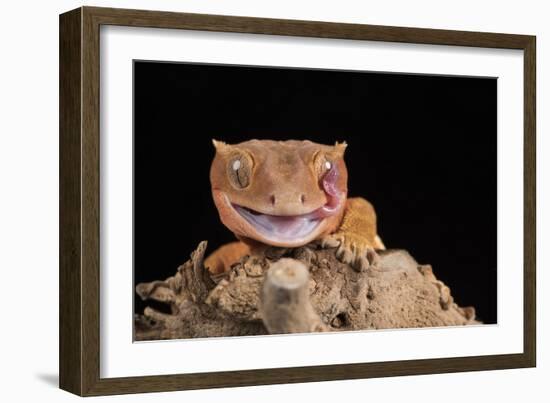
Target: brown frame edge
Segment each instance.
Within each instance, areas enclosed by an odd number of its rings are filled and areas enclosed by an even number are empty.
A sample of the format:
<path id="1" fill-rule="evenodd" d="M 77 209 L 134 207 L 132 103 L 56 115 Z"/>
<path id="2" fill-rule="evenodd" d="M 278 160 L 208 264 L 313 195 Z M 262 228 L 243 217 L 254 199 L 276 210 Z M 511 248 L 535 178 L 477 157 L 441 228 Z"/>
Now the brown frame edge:
<path id="1" fill-rule="evenodd" d="M 88 7 L 82 7 L 60 15 L 60 255 L 59 294 L 60 340 L 59 344 L 60 388 L 82 396 L 286 383 L 321 381 L 531 367 L 536 366 L 536 199 L 535 123 L 536 119 L 536 40 L 535 36 L 351 24 L 211 15 Z M 516 354 L 319 366 L 117 378 L 100 378 L 99 343 L 99 29 L 101 25 L 116 25 L 312 37 L 516 49 L 524 50 L 524 341 L 524 353 Z"/>

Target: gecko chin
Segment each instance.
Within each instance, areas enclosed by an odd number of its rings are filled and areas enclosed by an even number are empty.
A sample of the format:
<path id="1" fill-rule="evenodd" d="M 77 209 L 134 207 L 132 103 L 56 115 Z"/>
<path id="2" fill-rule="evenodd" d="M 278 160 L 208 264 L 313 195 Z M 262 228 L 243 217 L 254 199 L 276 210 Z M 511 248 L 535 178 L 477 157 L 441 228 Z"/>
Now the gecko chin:
<path id="1" fill-rule="evenodd" d="M 271 215 L 265 214 L 240 206 L 233 204 L 232 206 L 242 219 L 244 219 L 253 229 L 254 234 L 250 234 L 249 236 L 265 243 L 281 246 L 300 246 L 307 243 L 316 238 L 319 233 L 325 218 L 319 214 L 319 209 L 307 214 L 285 216 Z"/>

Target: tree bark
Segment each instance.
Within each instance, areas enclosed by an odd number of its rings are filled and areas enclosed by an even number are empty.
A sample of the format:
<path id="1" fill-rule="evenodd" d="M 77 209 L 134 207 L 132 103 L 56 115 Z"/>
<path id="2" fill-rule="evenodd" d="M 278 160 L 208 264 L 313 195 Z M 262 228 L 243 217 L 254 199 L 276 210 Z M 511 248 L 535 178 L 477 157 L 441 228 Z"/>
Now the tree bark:
<path id="1" fill-rule="evenodd" d="M 475 311 L 473 307 L 462 308 L 455 303 L 447 286 L 437 279 L 429 265 L 420 265 L 404 250 L 382 251 L 376 265 L 363 272 L 358 272 L 348 265 L 340 262 L 335 256 L 336 248 L 322 248 L 316 243 L 293 249 L 271 248 L 257 256 L 246 256 L 234 264 L 228 272 L 212 277 L 202 265 L 207 244 L 204 240 L 191 255 L 191 259 L 179 267 L 175 275 L 165 280 L 138 284 L 136 290 L 142 299 L 159 301 L 170 305 L 170 314 L 161 313 L 149 307 L 141 314 L 135 314 L 135 340 L 146 340 L 335 331 L 371 329 L 449 326 L 476 324 Z"/>

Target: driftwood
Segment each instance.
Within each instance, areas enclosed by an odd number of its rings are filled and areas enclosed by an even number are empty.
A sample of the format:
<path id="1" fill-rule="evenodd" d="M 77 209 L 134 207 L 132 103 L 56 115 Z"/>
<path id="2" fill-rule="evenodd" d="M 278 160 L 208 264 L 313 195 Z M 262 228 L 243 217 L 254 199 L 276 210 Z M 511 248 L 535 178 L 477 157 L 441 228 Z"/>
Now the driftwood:
<path id="1" fill-rule="evenodd" d="M 271 248 L 258 256 L 245 256 L 227 272 L 212 278 L 203 266 L 203 262 L 207 243 L 203 241 L 191 255 L 191 259 L 179 267 L 175 275 L 165 280 L 139 284 L 135 289 L 143 300 L 155 300 L 169 305 L 171 314 L 163 313 L 148 306 L 142 314 L 135 314 L 135 340 L 145 340 L 315 332 L 372 329 L 453 326 L 480 323 L 475 320 L 475 309 L 459 307 L 453 300 L 449 288 L 435 277 L 430 265 L 420 265 L 404 250 L 382 251 L 376 265 L 360 272 L 335 257 L 336 248 L 323 248 L 315 243 L 294 249 Z"/>

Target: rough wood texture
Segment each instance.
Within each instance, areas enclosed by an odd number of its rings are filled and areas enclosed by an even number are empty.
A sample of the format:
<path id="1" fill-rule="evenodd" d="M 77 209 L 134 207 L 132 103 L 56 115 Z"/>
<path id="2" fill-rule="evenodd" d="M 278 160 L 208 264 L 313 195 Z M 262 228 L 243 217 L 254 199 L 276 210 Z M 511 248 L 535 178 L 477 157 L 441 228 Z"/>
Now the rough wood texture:
<path id="1" fill-rule="evenodd" d="M 80 173 L 81 165 L 81 97 L 80 88 L 82 69 L 81 62 L 82 48 L 80 36 L 81 9 L 60 15 L 59 48 L 60 76 L 59 85 L 60 104 L 59 119 L 59 228 L 59 330 L 60 334 L 59 347 L 59 383 L 60 387 L 73 393 L 82 394 L 81 380 L 82 370 L 81 352 L 83 348 L 81 331 L 82 313 L 80 304 L 81 296 L 82 273 L 80 265 L 82 252 L 81 243 L 82 239 L 81 212 L 81 191 L 82 179 Z"/>
<path id="2" fill-rule="evenodd" d="M 289 333 L 466 325 L 476 323 L 474 307 L 462 308 L 454 302 L 449 288 L 436 278 L 430 265 L 419 265 L 405 250 L 382 251 L 378 264 L 362 272 L 337 260 L 334 248 L 322 249 L 316 243 L 295 249 L 271 248 L 262 256 L 247 256 L 232 266 L 229 272 L 211 279 L 202 265 L 207 242 L 202 242 L 184 265 L 180 266 L 174 276 L 165 280 L 139 284 L 136 290 L 143 300 L 154 300 L 169 304 L 171 314 L 162 313 L 151 308 L 146 308 L 143 315 L 136 315 L 136 340 L 142 340 Z"/>

